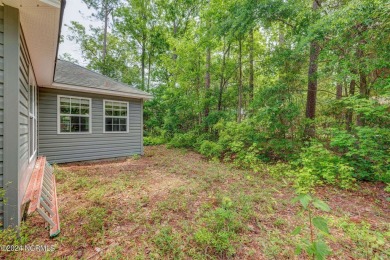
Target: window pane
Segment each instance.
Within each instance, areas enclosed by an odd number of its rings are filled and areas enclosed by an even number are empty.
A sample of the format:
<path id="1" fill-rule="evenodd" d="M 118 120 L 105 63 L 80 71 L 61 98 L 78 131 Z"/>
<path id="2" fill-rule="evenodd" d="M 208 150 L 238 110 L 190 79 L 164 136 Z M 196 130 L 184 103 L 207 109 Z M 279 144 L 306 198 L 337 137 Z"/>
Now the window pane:
<path id="1" fill-rule="evenodd" d="M 112 110 L 106 110 L 105 113 L 106 116 L 112 116 L 113 114 Z"/>
<path id="2" fill-rule="evenodd" d="M 113 118 L 113 124 L 119 124 L 119 120 L 121 119 L 117 118 Z"/>
<path id="3" fill-rule="evenodd" d="M 69 124 L 70 122 L 70 117 L 68 116 L 61 116 L 60 123 L 62 123 Z"/>
<path id="4" fill-rule="evenodd" d="M 71 126 L 71 132 L 80 132 L 80 124 L 79 123 L 75 124 L 72 123 Z"/>
<path id="5" fill-rule="evenodd" d="M 61 108 L 60 110 L 62 114 L 69 114 L 70 112 L 70 98 L 66 98 L 62 97 L 60 99 L 60 108 Z"/>
<path id="6" fill-rule="evenodd" d="M 61 105 L 60 113 L 63 114 L 70 114 L 70 107 L 68 106 L 63 106 Z"/>
<path id="7" fill-rule="evenodd" d="M 60 99 L 61 106 L 70 106 L 70 98 L 62 97 Z"/>
<path id="8" fill-rule="evenodd" d="M 111 132 L 112 130 L 112 125 L 106 125 L 105 128 L 106 130 L 104 131 Z"/>
<path id="9" fill-rule="evenodd" d="M 29 156 L 31 157 L 33 155 L 34 151 L 34 137 L 33 139 L 34 131 L 34 120 L 31 116 L 29 119 L 29 152 L 30 150 Z"/>
<path id="10" fill-rule="evenodd" d="M 80 117 L 74 116 L 72 116 L 71 119 L 71 123 L 74 124 L 80 124 Z"/>
<path id="11" fill-rule="evenodd" d="M 87 117 L 80 117 L 80 123 L 83 124 L 89 124 L 89 118 Z"/>
<path id="12" fill-rule="evenodd" d="M 61 124 L 60 127 L 60 132 L 70 132 L 70 124 Z"/>
<path id="13" fill-rule="evenodd" d="M 84 124 L 81 124 L 81 132 L 89 132 L 89 125 L 87 124 L 88 125 Z"/>
<path id="14" fill-rule="evenodd" d="M 80 114 L 80 104 L 74 104 L 72 99 L 71 110 L 71 114 L 77 115 Z"/>
<path id="15" fill-rule="evenodd" d="M 106 109 L 112 110 L 112 102 L 105 102 L 105 105 Z"/>
<path id="16" fill-rule="evenodd" d="M 83 108 L 82 106 L 81 110 L 81 114 L 84 115 L 88 115 L 89 113 L 89 108 Z"/>
<path id="17" fill-rule="evenodd" d="M 124 118 L 119 119 L 120 122 L 119 123 L 123 125 L 126 125 L 126 121 L 128 121 Z"/>
<path id="18" fill-rule="evenodd" d="M 111 125 L 112 125 L 113 121 L 112 123 L 112 118 L 106 118 L 105 121 L 106 119 L 105 123 Z"/>
<path id="19" fill-rule="evenodd" d="M 87 99 L 81 99 L 81 102 L 80 102 L 82 106 L 86 106 L 89 107 L 89 100 Z"/>
<path id="20" fill-rule="evenodd" d="M 81 103 L 82 101 L 81 108 L 81 114 L 86 115 L 90 114 L 89 113 L 89 100 L 82 100 Z"/>
<path id="21" fill-rule="evenodd" d="M 112 102 L 105 102 L 105 115 L 110 116 L 112 116 Z"/>
<path id="22" fill-rule="evenodd" d="M 71 98 L 71 104 L 74 105 L 72 104 L 77 105 L 81 105 L 81 99 L 77 98 Z"/>
<path id="23" fill-rule="evenodd" d="M 60 123 L 60 132 L 70 132 L 70 117 L 68 116 L 61 116 Z"/>
<path id="24" fill-rule="evenodd" d="M 127 109 L 123 109 L 125 110 L 121 110 L 121 114 L 119 115 L 123 116 L 127 116 Z"/>
<path id="25" fill-rule="evenodd" d="M 30 84 L 29 90 L 30 94 L 29 92 L 29 111 L 30 113 L 34 113 L 34 109 L 35 99 L 34 87 L 31 85 Z"/>
<path id="26" fill-rule="evenodd" d="M 113 125 L 113 131 L 117 132 L 118 130 L 119 132 L 119 125 Z"/>
<path id="27" fill-rule="evenodd" d="M 127 125 L 120 125 L 120 131 L 125 132 L 127 131 L 126 126 Z"/>
<path id="28" fill-rule="evenodd" d="M 118 109 L 119 110 L 114 110 L 113 115 L 116 116 L 120 116 L 121 114 L 120 110 Z"/>
<path id="29" fill-rule="evenodd" d="M 35 117 L 34 122 L 34 134 L 35 132 L 34 137 L 34 151 L 38 150 L 37 149 L 37 134 L 38 136 L 37 127 L 37 120 Z"/>

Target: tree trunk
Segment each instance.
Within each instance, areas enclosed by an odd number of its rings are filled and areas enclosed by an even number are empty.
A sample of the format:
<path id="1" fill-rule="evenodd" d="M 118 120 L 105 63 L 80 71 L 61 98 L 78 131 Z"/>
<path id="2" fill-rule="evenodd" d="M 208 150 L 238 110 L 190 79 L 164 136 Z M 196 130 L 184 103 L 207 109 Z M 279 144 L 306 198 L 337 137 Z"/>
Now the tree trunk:
<path id="1" fill-rule="evenodd" d="M 206 54 L 206 66 L 205 83 L 205 87 L 206 99 L 204 111 L 204 115 L 206 118 L 209 114 L 209 102 L 210 82 L 210 75 L 211 57 L 211 52 L 210 47 L 207 47 Z"/>
<path id="2" fill-rule="evenodd" d="M 358 61 L 361 63 L 361 65 L 359 69 L 359 76 L 360 80 L 359 85 L 359 93 L 361 98 L 368 98 L 367 81 L 367 76 L 364 70 L 364 64 L 362 64 L 362 57 L 364 56 L 363 50 L 360 47 L 357 52 Z M 365 120 L 360 117 L 362 116 L 358 114 L 356 119 L 357 121 L 356 122 L 357 126 L 364 126 L 365 122 L 363 121 Z M 360 43 L 363 44 L 365 44 L 365 42 Z"/>
<path id="3" fill-rule="evenodd" d="M 200 109 L 201 105 L 201 96 L 200 91 L 202 86 L 201 85 L 201 73 L 200 75 L 201 67 L 201 62 L 200 57 L 198 57 L 197 68 L 198 73 L 197 74 L 197 86 L 196 91 L 197 95 L 198 117 L 198 124 L 200 125 L 202 122 L 202 110 Z"/>
<path id="4" fill-rule="evenodd" d="M 343 85 L 341 83 L 337 83 L 336 88 L 336 100 L 341 100 L 343 95 Z M 343 118 L 343 114 L 344 114 L 342 110 L 338 111 L 336 111 L 335 114 L 335 119 L 340 123 L 342 122 Z"/>
<path id="5" fill-rule="evenodd" d="M 254 35 L 253 28 L 250 32 L 250 50 L 249 57 L 250 61 L 249 72 L 249 94 L 250 102 L 254 101 L 253 100 L 254 94 Z"/>
<path id="6" fill-rule="evenodd" d="M 174 38 L 176 38 L 177 30 L 178 32 L 178 27 L 176 23 L 177 22 L 174 22 L 173 29 L 173 34 Z M 172 59 L 175 61 L 177 60 L 176 47 L 174 48 L 173 49 Z"/>
<path id="7" fill-rule="evenodd" d="M 107 35 L 108 27 L 109 11 L 107 6 L 105 9 L 104 26 L 103 44 L 103 49 L 102 58 L 104 66 L 103 71 L 104 73 L 102 74 L 106 74 L 106 63 L 107 45 Z"/>
<path id="8" fill-rule="evenodd" d="M 305 127 L 305 138 L 309 139 L 315 136 L 315 123 L 311 121 L 315 119 L 316 111 L 317 89 L 317 85 L 318 57 L 320 52 L 320 48 L 319 43 L 315 40 L 313 40 L 310 45 L 310 57 L 308 73 L 308 89 L 307 93 L 306 112 L 306 118 L 310 120 Z M 319 7 L 318 0 L 314 0 L 312 9 L 314 13 Z"/>
<path id="9" fill-rule="evenodd" d="M 359 89 L 359 93 L 361 98 L 367 98 L 367 79 L 365 73 L 362 71 L 361 70 L 359 74 L 360 78 Z M 358 114 L 356 120 L 357 127 L 358 126 L 364 126 L 365 122 L 365 120 L 361 118 L 361 116 L 362 115 Z"/>
<path id="10" fill-rule="evenodd" d="M 238 95 L 238 102 L 237 117 L 237 121 L 239 124 L 242 120 L 242 81 L 242 40 L 240 37 L 239 42 L 239 76 Z"/>
<path id="11" fill-rule="evenodd" d="M 218 111 L 221 111 L 222 109 L 222 100 L 223 92 L 226 82 L 225 74 L 226 60 L 226 56 L 230 49 L 230 43 L 225 49 L 225 41 L 224 44 L 224 49 L 222 62 L 220 79 L 220 83 L 218 97 Z"/>
<path id="12" fill-rule="evenodd" d="M 145 90 L 145 69 L 146 51 L 146 37 L 143 33 L 142 39 L 141 54 L 141 89 L 144 90 Z"/>
<path id="13" fill-rule="evenodd" d="M 147 91 L 151 90 L 150 89 L 150 85 L 151 71 L 151 53 L 148 53 L 148 76 Z"/>
<path id="14" fill-rule="evenodd" d="M 343 87 L 341 83 L 338 83 L 336 87 L 336 99 L 339 100 L 342 98 L 342 94 L 343 88 L 341 87 Z"/>
<path id="15" fill-rule="evenodd" d="M 350 132 L 352 129 L 353 109 L 348 109 L 346 113 L 346 130 Z M 353 78 L 350 83 L 349 90 L 349 96 L 353 96 L 355 93 L 356 82 Z"/>

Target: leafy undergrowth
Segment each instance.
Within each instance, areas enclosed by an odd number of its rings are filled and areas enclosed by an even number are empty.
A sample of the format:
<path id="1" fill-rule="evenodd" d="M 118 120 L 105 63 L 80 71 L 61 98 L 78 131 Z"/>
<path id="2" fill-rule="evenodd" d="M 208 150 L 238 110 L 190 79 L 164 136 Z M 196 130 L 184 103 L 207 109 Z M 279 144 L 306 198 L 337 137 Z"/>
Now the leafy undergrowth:
<path id="1" fill-rule="evenodd" d="M 292 183 L 280 176 L 276 178 L 265 174 L 235 169 L 229 165 L 216 162 L 208 162 L 196 153 L 178 149 L 168 149 L 163 146 L 153 146 L 145 148 L 145 156 L 117 160 L 61 165 L 56 169 L 61 222 L 61 233 L 56 239 L 49 239 L 42 220 L 36 213 L 28 219 L 26 225 L 31 227 L 24 236 L 25 244 L 55 246 L 55 252 L 34 252 L 0 253 L 8 258 L 42 258 L 65 257 L 91 259 L 117 259 L 125 256 L 130 259 L 264 259 L 309 258 L 304 251 L 297 256 L 295 250 L 302 240 L 302 236 L 291 233 L 298 226 L 303 226 L 303 233 L 308 232 L 307 221 L 298 214 L 299 206 L 291 202 L 295 195 Z M 332 251 L 331 257 L 349 259 L 384 259 L 389 257 L 389 235 L 390 211 L 383 188 L 376 184 L 362 183 L 356 191 L 341 190 L 333 187 L 322 187 L 317 189 L 316 196 L 327 203 L 333 209 L 329 212 L 319 214 L 329 223 L 330 236 L 325 238 Z"/>

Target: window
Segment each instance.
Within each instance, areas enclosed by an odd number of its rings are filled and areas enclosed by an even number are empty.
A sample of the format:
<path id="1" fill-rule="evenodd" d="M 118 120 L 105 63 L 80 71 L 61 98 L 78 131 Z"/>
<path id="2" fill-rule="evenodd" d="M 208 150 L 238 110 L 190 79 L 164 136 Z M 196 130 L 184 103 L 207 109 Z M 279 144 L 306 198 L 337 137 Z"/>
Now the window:
<path id="1" fill-rule="evenodd" d="M 104 132 L 128 132 L 128 103 L 126 102 L 121 102 L 108 100 L 104 100 Z"/>
<path id="2" fill-rule="evenodd" d="M 29 72 L 29 101 L 28 99 L 29 105 L 28 104 L 29 110 L 29 120 L 28 124 L 29 130 L 29 155 L 30 161 L 32 160 L 36 153 L 37 149 L 37 88 L 34 76 L 32 67 L 30 65 Z"/>
<path id="3" fill-rule="evenodd" d="M 59 126 L 58 133 L 91 133 L 91 98 L 82 98 L 67 96 L 58 96 L 59 110 Z"/>

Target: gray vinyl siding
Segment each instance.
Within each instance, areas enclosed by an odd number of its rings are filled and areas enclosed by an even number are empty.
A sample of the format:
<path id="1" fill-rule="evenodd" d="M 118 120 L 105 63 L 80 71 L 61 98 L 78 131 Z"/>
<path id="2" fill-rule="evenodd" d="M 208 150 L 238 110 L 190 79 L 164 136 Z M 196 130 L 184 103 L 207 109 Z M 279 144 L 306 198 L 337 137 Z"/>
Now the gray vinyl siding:
<path id="1" fill-rule="evenodd" d="M 3 181 L 3 131 L 4 109 L 4 7 L 0 6 L 0 188 L 1 190 L 4 186 Z M 3 199 L 4 198 L 0 197 L 0 223 L 3 223 Z"/>
<path id="2" fill-rule="evenodd" d="M 36 158 L 36 156 L 30 160 L 29 143 L 30 134 L 29 131 L 29 90 L 30 92 L 29 83 L 29 69 L 31 62 L 29 54 L 25 40 L 22 30 L 20 30 L 20 36 L 19 67 L 19 198 L 23 198 L 28 185 Z"/>
<path id="3" fill-rule="evenodd" d="M 134 99 L 129 99 L 100 95 L 76 92 L 65 91 L 46 88 L 39 88 L 39 124 L 39 154 L 47 157 L 49 163 L 61 163 L 79 161 L 102 159 L 127 156 L 135 154 L 142 154 L 143 147 L 142 132 L 142 100 Z M 58 95 L 66 95 L 70 96 L 92 98 L 92 133 L 72 134 L 57 134 L 57 99 Z M 103 99 L 123 101 L 129 102 L 129 133 L 103 133 Z"/>
<path id="4" fill-rule="evenodd" d="M 29 74 L 29 67 L 31 63 L 26 43 L 20 23 L 18 9 L 9 6 L 5 6 L 0 8 L 0 47 L 0 112 L 0 146 L 1 150 L 0 154 L 1 174 L 0 183 L 4 188 L 6 192 L 5 196 L 8 203 L 2 205 L 2 219 L 5 227 L 16 226 L 20 224 L 22 213 L 22 200 L 26 190 L 33 168 L 35 161 L 35 157 L 29 162 L 29 129 L 28 125 L 29 111 Z"/>

